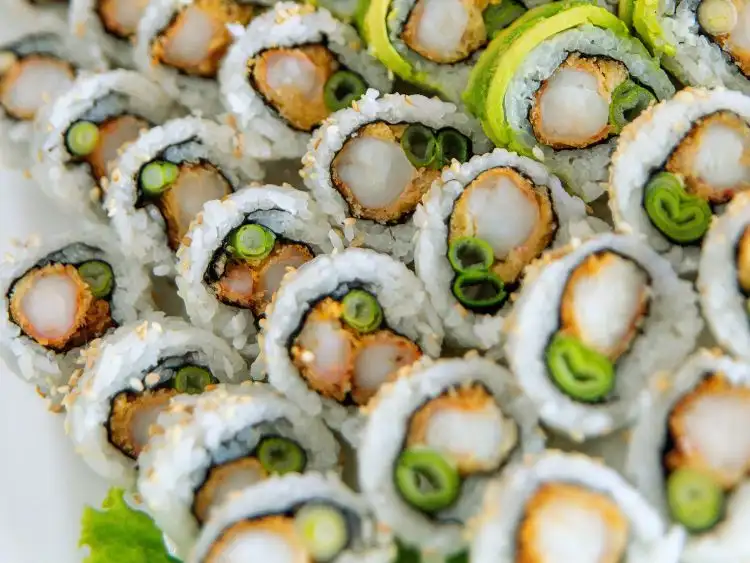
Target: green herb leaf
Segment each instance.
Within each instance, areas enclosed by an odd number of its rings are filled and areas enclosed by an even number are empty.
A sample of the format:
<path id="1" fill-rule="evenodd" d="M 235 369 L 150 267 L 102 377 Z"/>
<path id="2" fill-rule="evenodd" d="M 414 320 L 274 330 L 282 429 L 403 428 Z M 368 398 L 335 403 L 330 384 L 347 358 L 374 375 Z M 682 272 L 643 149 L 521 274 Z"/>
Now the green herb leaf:
<path id="1" fill-rule="evenodd" d="M 102 505 L 103 510 L 97 510 L 91 507 L 85 507 L 82 518 L 82 528 L 79 546 L 89 545 L 90 554 L 83 563 L 110 563 L 114 561 L 121 563 L 181 563 L 178 559 L 170 556 L 164 544 L 162 534 L 149 516 L 141 511 L 135 510 L 128 506 L 124 499 L 124 490 L 113 487 Z"/>

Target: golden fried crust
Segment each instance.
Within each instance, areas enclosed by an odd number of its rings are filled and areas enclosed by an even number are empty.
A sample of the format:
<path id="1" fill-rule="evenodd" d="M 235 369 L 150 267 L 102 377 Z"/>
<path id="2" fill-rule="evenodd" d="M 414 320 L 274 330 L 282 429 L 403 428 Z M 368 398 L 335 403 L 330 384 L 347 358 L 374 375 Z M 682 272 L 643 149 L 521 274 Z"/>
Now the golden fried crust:
<path id="1" fill-rule="evenodd" d="M 248 71 L 257 89 L 269 104 L 273 106 L 284 119 L 297 129 L 309 132 L 320 124 L 331 112 L 325 102 L 324 87 L 327 81 L 339 69 L 339 62 L 331 51 L 323 45 L 310 45 L 302 47 L 269 49 L 248 61 Z M 303 94 L 296 88 L 291 86 L 275 89 L 270 87 L 267 76 L 269 64 L 275 57 L 297 57 L 302 63 L 307 62 L 314 64 L 316 75 L 316 90 L 312 98 Z"/>
<path id="2" fill-rule="evenodd" d="M 121 39 L 130 39 L 135 33 L 136 29 L 127 28 L 122 25 L 119 20 L 119 11 L 118 4 L 123 0 L 98 0 L 97 5 L 97 9 L 102 25 L 107 32 Z M 142 11 L 146 7 L 148 0 L 126 0 L 137 5 Z"/>
<path id="3" fill-rule="evenodd" d="M 69 76 L 72 81 L 75 77 L 75 73 L 71 64 L 67 62 L 48 55 L 30 55 L 17 60 L 0 78 L 0 100 L 6 112 L 14 118 L 20 120 L 32 120 L 35 116 L 35 112 L 13 107 L 11 99 L 13 87 L 15 82 L 26 68 L 35 65 L 54 65 L 64 70 Z"/>
<path id="4" fill-rule="evenodd" d="M 112 402 L 111 412 L 108 422 L 111 443 L 130 458 L 137 459 L 144 444 L 138 444 L 133 434 L 132 427 L 140 409 L 148 409 L 162 407 L 166 407 L 173 396 L 177 395 L 177 391 L 170 388 L 162 388 L 155 390 L 149 390 L 139 393 L 124 391 L 115 396 Z"/>
<path id="5" fill-rule="evenodd" d="M 414 211 L 424 195 L 430 188 L 433 182 L 440 178 L 441 171 L 430 168 L 424 168 L 416 169 L 410 182 L 399 197 L 391 204 L 385 207 L 371 208 L 362 206 L 350 188 L 339 176 L 338 169 L 342 158 L 346 155 L 347 145 L 357 138 L 371 137 L 400 145 L 401 139 L 407 127 L 406 125 L 393 125 L 382 122 L 376 122 L 364 126 L 347 140 L 332 162 L 332 182 L 334 186 L 341 194 L 347 202 L 353 217 L 381 222 L 389 222 L 398 220 L 403 216 Z"/>
<path id="6" fill-rule="evenodd" d="M 224 529 L 220 537 L 214 542 L 205 558 L 205 563 L 216 563 L 227 560 L 233 544 L 242 541 L 242 536 L 246 534 L 260 534 L 280 536 L 284 539 L 294 552 L 292 563 L 313 563 L 313 560 L 302 543 L 295 529 L 294 520 L 289 517 L 275 515 L 249 520 L 241 520 Z M 262 556 L 257 561 L 262 561 Z"/>
<path id="7" fill-rule="evenodd" d="M 750 51 L 734 45 L 731 39 L 730 33 L 722 33 L 714 34 L 710 33 L 701 25 L 702 31 L 711 37 L 725 52 L 729 53 L 733 61 L 740 69 L 745 76 L 750 75 Z M 741 0 L 732 0 L 737 12 L 739 18 L 743 17 L 743 11 L 746 4 Z"/>
<path id="8" fill-rule="evenodd" d="M 745 293 L 750 293 L 750 227 L 746 227 L 738 242 L 737 255 L 737 261 L 738 279 L 740 286 Z"/>
<path id="9" fill-rule="evenodd" d="M 267 473 L 259 461 L 253 457 L 244 457 L 222 464 L 211 467 L 206 478 L 201 486 L 196 492 L 194 500 L 194 509 L 197 520 L 202 524 L 208 519 L 210 510 L 216 501 L 217 490 L 221 488 L 227 480 L 231 480 L 233 473 L 256 473 L 261 480 L 266 477 Z"/>
<path id="10" fill-rule="evenodd" d="M 743 138 L 750 146 L 750 127 L 745 121 L 735 114 L 726 111 L 722 111 L 703 118 L 695 123 L 690 131 L 680 142 L 673 152 L 666 165 L 666 170 L 680 176 L 684 179 L 687 192 L 715 204 L 725 203 L 729 201 L 736 192 L 750 188 L 750 181 L 744 181 L 725 189 L 719 190 L 712 187 L 711 183 L 693 173 L 693 163 L 697 156 L 700 149 L 702 135 L 704 130 L 713 125 L 721 125 L 739 132 Z M 750 164 L 750 152 L 746 150 L 742 156 L 743 162 Z"/>

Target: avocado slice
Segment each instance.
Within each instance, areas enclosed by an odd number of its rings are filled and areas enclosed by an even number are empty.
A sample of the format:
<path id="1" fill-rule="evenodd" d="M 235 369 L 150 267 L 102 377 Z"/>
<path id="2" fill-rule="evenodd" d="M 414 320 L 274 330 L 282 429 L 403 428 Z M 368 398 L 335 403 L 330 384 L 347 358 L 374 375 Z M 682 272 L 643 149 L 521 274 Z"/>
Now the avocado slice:
<path id="1" fill-rule="evenodd" d="M 633 22 L 634 0 L 619 0 L 618 5 L 618 17 L 622 20 L 627 24 L 629 28 L 632 28 Z"/>
<path id="2" fill-rule="evenodd" d="M 658 57 L 662 55 L 673 56 L 676 52 L 675 46 L 666 37 L 660 23 L 660 17 L 659 0 L 633 0 L 633 15 L 632 13 L 633 26 L 637 34 L 646 44 L 654 55 Z"/>

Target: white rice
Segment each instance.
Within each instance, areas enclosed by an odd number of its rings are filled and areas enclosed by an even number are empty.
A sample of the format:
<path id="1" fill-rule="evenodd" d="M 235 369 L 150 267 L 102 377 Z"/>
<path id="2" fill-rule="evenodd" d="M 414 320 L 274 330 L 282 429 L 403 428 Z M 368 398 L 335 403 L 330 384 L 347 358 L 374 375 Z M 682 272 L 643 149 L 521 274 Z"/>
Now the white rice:
<path id="1" fill-rule="evenodd" d="M 123 325 L 111 334 L 91 345 L 87 350 L 83 372 L 65 402 L 67 409 L 66 430 L 76 450 L 91 469 L 114 484 L 129 487 L 134 485 L 137 475 L 136 461 L 126 456 L 109 441 L 107 428 L 113 397 L 124 391 L 138 392 L 161 383 L 159 379 L 152 381 L 146 375 L 163 359 L 191 354 L 221 382 L 237 382 L 247 379 L 249 374 L 246 363 L 225 341 L 207 331 L 193 327 L 181 319 L 153 313 L 142 320 Z"/>
<path id="2" fill-rule="evenodd" d="M 503 478 L 492 484 L 485 498 L 483 512 L 472 528 L 473 538 L 471 553 L 471 563 L 514 563 L 517 559 L 517 527 L 523 519 L 527 504 L 541 486 L 547 483 L 569 483 L 606 495 L 616 503 L 628 523 L 629 529 L 627 551 L 622 563 L 678 563 L 684 539 L 684 532 L 680 527 L 668 531 L 657 511 L 626 481 L 614 470 L 592 459 L 580 454 L 568 454 L 551 450 L 539 456 L 532 456 L 506 472 Z"/>
<path id="3" fill-rule="evenodd" d="M 243 154 L 243 140 L 231 127 L 195 117 L 189 117 L 169 121 L 142 134 L 136 143 L 131 144 L 122 154 L 112 175 L 112 182 L 106 195 L 105 208 L 113 226 L 122 242 L 123 248 L 139 261 L 152 268 L 156 276 L 174 276 L 176 259 L 167 242 L 164 219 L 157 208 L 150 204 L 143 207 L 136 207 L 138 199 L 138 175 L 143 166 L 161 154 L 167 148 L 189 142 L 185 158 L 203 158 L 219 169 L 235 191 L 251 181 L 262 179 L 263 172 L 258 163 Z"/>
<path id="4" fill-rule="evenodd" d="M 457 300 L 450 289 L 455 274 L 447 257 L 449 221 L 456 201 L 468 186 L 483 172 L 494 168 L 509 167 L 518 171 L 533 182 L 535 189 L 550 196 L 558 226 L 550 247 L 556 248 L 568 243 L 571 239 L 584 237 L 609 228 L 603 221 L 587 216 L 585 205 L 580 199 L 567 193 L 556 176 L 552 175 L 543 165 L 532 160 L 501 149 L 496 149 L 491 153 L 475 156 L 467 163 L 444 170 L 441 181 L 435 182 L 415 214 L 415 223 L 419 230 L 416 243 L 415 262 L 417 274 L 424 283 L 433 305 L 440 315 L 449 341 L 455 346 L 487 350 L 493 357 L 501 354 L 502 330 L 505 318 L 511 310 L 511 303 L 507 304 L 494 315 L 473 313 L 464 308 Z M 497 210 L 501 219 L 506 210 Z"/>
<path id="5" fill-rule="evenodd" d="M 11 320 L 9 312 L 10 299 L 8 294 L 12 284 L 41 261 L 51 255 L 64 250 L 61 260 L 76 263 L 90 259 L 100 259 L 108 263 L 114 271 L 115 287 L 110 301 L 112 318 L 118 325 L 132 322 L 153 309 L 151 282 L 145 270 L 137 263 L 125 257 L 111 232 L 102 228 L 87 227 L 40 241 L 36 236 L 6 257 L 0 265 L 0 288 L 3 312 L 0 318 L 0 354 L 12 372 L 38 387 L 41 393 L 57 404 L 68 390 L 68 381 L 77 366 L 81 348 L 75 348 L 64 354 L 49 350 L 23 334 L 20 327 Z M 91 248 L 70 247 L 83 244 Z"/>
<path id="6" fill-rule="evenodd" d="M 261 348 L 268 370 L 269 382 L 312 416 L 322 415 L 328 426 L 340 431 L 348 441 L 354 443 L 358 441 L 362 423 L 362 414 L 355 407 L 346 407 L 311 390 L 292 361 L 289 350 L 290 341 L 301 325 L 314 302 L 335 292 L 343 283 L 362 283 L 377 299 L 382 308 L 385 322 L 393 330 L 416 343 L 425 355 L 434 358 L 439 357 L 443 338 L 443 331 L 438 315 L 430 303 L 422 282 L 401 263 L 387 256 L 370 250 L 351 248 L 337 254 L 320 256 L 302 266 L 292 275 L 287 276 L 269 308 L 261 337 Z"/>
<path id="7" fill-rule="evenodd" d="M 303 167 L 302 175 L 305 183 L 333 224 L 343 229 L 348 244 L 365 246 L 391 255 L 407 263 L 412 261 L 414 240 L 417 229 L 412 218 L 393 226 L 385 225 L 370 220 L 356 219 L 351 216 L 348 204 L 332 183 L 331 168 L 333 160 L 349 138 L 354 137 L 361 128 L 368 124 L 381 121 L 392 124 L 418 123 L 434 129 L 452 127 L 471 139 L 473 151 L 480 154 L 490 149 L 490 144 L 474 119 L 458 111 L 453 104 L 419 95 L 386 94 L 381 96 L 377 91 L 371 89 L 351 108 L 334 113 L 314 135 L 303 158 Z M 378 163 L 372 163 L 372 169 L 362 171 L 366 174 L 378 174 Z"/>
<path id="8" fill-rule="evenodd" d="M 541 420 L 552 429 L 577 441 L 607 435 L 633 421 L 639 413 L 640 399 L 649 381 L 658 371 L 674 369 L 692 350 L 703 325 L 697 306 L 697 296 L 688 282 L 680 280 L 667 261 L 636 237 L 621 235 L 602 234 L 583 242 L 573 242 L 564 256 L 557 253 L 546 256 L 529 272 L 506 328 L 506 353 L 509 363 L 524 389 L 539 410 Z M 610 250 L 634 262 L 649 275 L 649 308 L 643 323 L 626 353 L 617 360 L 614 398 L 602 404 L 587 404 L 575 401 L 562 392 L 551 380 L 545 363 L 545 351 L 550 339 L 558 331 L 562 296 L 569 277 L 582 260 L 595 252 Z"/>
<path id="9" fill-rule="evenodd" d="M 176 108 L 173 102 L 159 86 L 134 71 L 117 70 L 101 74 L 85 76 L 78 79 L 71 89 L 42 111 L 35 122 L 35 137 L 32 147 L 35 164 L 31 171 L 38 184 L 45 193 L 63 207 L 78 214 L 101 220 L 103 216 L 103 210 L 95 187 L 99 181 L 93 177 L 89 164 L 77 162 L 74 155 L 69 153 L 65 140 L 66 131 L 77 120 L 94 116 L 99 121 L 122 114 L 134 115 L 156 125 L 160 124 L 176 114 Z"/>
<path id="10" fill-rule="evenodd" d="M 305 243 L 316 254 L 333 252 L 334 246 L 331 241 L 338 238 L 323 215 L 319 212 L 315 203 L 306 193 L 288 186 L 263 185 L 245 188 L 220 201 L 215 200 L 207 203 L 203 211 L 192 224 L 185 241 L 177 251 L 178 260 L 176 281 L 179 295 L 183 299 L 189 319 L 196 325 L 211 330 L 231 342 L 234 347 L 246 357 L 253 358 L 258 354 L 254 316 L 250 310 L 225 304 L 217 299 L 212 289 L 206 283 L 204 277 L 213 260 L 214 254 L 232 230 L 245 222 L 249 217 L 289 240 Z"/>
<path id="11" fill-rule="evenodd" d="M 661 103 L 640 115 L 636 120 L 625 128 L 620 136 L 617 149 L 612 159 L 609 186 L 609 203 L 617 230 L 642 236 L 659 252 L 667 255 L 672 263 L 682 272 L 695 271 L 698 265 L 699 250 L 698 246 L 682 246 L 671 244 L 652 224 L 643 205 L 644 189 L 653 172 L 661 169 L 673 150 L 689 132 L 696 121 L 715 112 L 725 110 L 735 113 L 744 119 L 750 121 L 750 97 L 724 89 L 706 90 L 687 88 L 678 93 L 670 100 Z"/>
<path id="12" fill-rule="evenodd" d="M 247 61 L 270 48 L 291 48 L 303 45 L 324 43 L 344 66 L 360 75 L 368 85 L 381 91 L 391 91 L 392 83 L 385 68 L 369 54 L 353 27 L 336 20 L 326 9 L 314 9 L 289 2 L 278 2 L 274 9 L 252 21 L 241 38 L 234 44 L 225 58 L 219 76 L 222 97 L 226 107 L 236 117 L 239 127 L 244 131 L 258 134 L 267 140 L 270 146 L 267 151 L 254 155 L 263 158 L 297 158 L 303 155 L 310 137 L 309 133 L 293 129 L 275 110 L 268 106 L 261 95 L 254 90 L 247 76 Z"/>
<path id="13" fill-rule="evenodd" d="M 423 360 L 413 365 L 409 373 L 382 388 L 369 412 L 358 453 L 359 485 L 382 524 L 397 531 L 401 540 L 428 553 L 455 554 L 465 549 L 464 526 L 469 520 L 477 515 L 488 483 L 509 462 L 518 461 L 530 454 L 544 450 L 545 438 L 538 426 L 534 407 L 521 392 L 508 369 L 474 355 L 463 359 Z M 410 506 L 401 496 L 394 481 L 394 468 L 405 444 L 412 416 L 426 403 L 453 388 L 474 383 L 484 386 L 491 394 L 505 417 L 515 422 L 518 429 L 518 444 L 497 471 L 477 473 L 465 478 L 461 486 L 461 494 L 455 505 L 430 517 Z"/>
<path id="14" fill-rule="evenodd" d="M 702 382 L 707 373 L 722 373 L 734 386 L 750 387 L 750 366 L 713 351 L 702 349 L 695 353 L 677 371 L 662 379 L 661 384 L 652 386 L 641 417 L 632 434 L 624 472 L 646 498 L 668 519 L 669 512 L 665 490 L 663 458 L 670 414 L 677 402 Z M 750 544 L 747 539 L 748 526 L 750 522 L 750 480 L 746 479 L 730 494 L 725 518 L 715 529 L 689 538 L 681 562 L 686 563 L 723 563 L 731 561 L 744 561 L 750 559 Z"/>
<path id="15" fill-rule="evenodd" d="M 199 396 L 183 395 L 173 399 L 171 408 L 159 416 L 158 424 L 163 430 L 155 434 L 139 458 L 138 489 L 150 514 L 160 528 L 176 546 L 179 555 L 186 559 L 200 531 L 200 525 L 193 513 L 195 494 L 205 481 L 208 471 L 216 464 L 250 454 L 264 436 L 280 436 L 293 440 L 304 449 L 307 459 L 305 471 L 336 471 L 339 467 L 339 447 L 333 435 L 321 421 L 306 416 L 292 403 L 280 396 L 265 384 L 246 383 L 240 386 L 220 386 Z M 231 444 L 248 449 L 243 452 L 233 451 Z"/>

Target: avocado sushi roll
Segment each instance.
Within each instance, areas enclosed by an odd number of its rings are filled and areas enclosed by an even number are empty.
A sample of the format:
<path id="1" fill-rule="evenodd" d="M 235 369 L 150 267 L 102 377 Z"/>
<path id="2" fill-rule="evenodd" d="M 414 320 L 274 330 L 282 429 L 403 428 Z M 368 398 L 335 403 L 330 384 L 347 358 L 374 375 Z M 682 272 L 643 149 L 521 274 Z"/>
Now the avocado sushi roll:
<path id="1" fill-rule="evenodd" d="M 230 50 L 220 72 L 220 85 L 224 104 L 234 116 L 241 130 L 256 132 L 268 141 L 264 158 L 298 158 L 304 154 L 312 132 L 335 111 L 349 107 L 371 87 L 387 93 L 393 84 L 385 68 L 370 55 L 353 27 L 335 19 L 327 10 L 290 2 L 279 2 L 273 9 L 253 22 Z"/>
<path id="2" fill-rule="evenodd" d="M 440 354 L 443 332 L 438 318 L 419 279 L 401 263 L 386 255 L 363 249 L 351 248 L 335 254 L 318 256 L 285 279 L 267 312 L 261 337 L 261 345 L 270 383 L 312 416 L 322 416 L 329 426 L 342 432 L 347 440 L 356 444 L 362 421 L 360 407 L 366 407 L 382 385 L 398 376 L 399 372 L 424 355 L 435 358 Z"/>
<path id="3" fill-rule="evenodd" d="M 699 263 L 697 285 L 699 291 L 702 311 L 711 332 L 722 348 L 737 357 L 750 361 L 750 309 L 748 305 L 750 294 L 750 194 L 744 193 L 736 196 L 727 206 L 723 215 L 714 219 L 704 241 Z"/>
<path id="4" fill-rule="evenodd" d="M 270 0 L 150 0 L 139 22 L 134 53 L 135 66 L 142 72 L 160 84 L 168 93 L 190 109 L 208 117 L 223 113 L 224 109 L 220 101 L 217 79 L 220 66 L 235 38 L 235 33 L 240 33 L 246 25 L 274 3 Z"/>
<path id="5" fill-rule="evenodd" d="M 689 534 L 681 563 L 714 563 L 747 560 L 750 556 L 747 531 L 750 520 L 750 443 L 745 433 L 737 430 L 750 424 L 750 365 L 721 355 L 717 351 L 699 350 L 675 373 L 665 377 L 652 391 L 630 441 L 626 467 L 628 477 L 648 500 L 667 518 L 685 528 Z"/>
<path id="6" fill-rule="evenodd" d="M 708 90 L 686 88 L 671 99 L 653 108 L 627 128 L 617 147 L 610 172 L 610 206 L 616 227 L 621 230 L 645 236 L 651 246 L 668 257 L 682 271 L 694 271 L 697 267 L 701 244 L 715 215 L 721 215 L 726 204 L 739 192 L 750 188 L 750 96 L 722 89 Z"/>
<path id="7" fill-rule="evenodd" d="M 177 253 L 178 259 L 176 280 L 179 294 L 184 301 L 187 313 L 193 323 L 223 336 L 248 358 L 258 354 L 255 332 L 256 325 L 265 315 L 266 310 L 285 275 L 322 253 L 329 253 L 343 245 L 307 193 L 286 186 L 258 185 L 241 190 L 219 201 L 208 202 L 190 229 Z"/>
<path id="8" fill-rule="evenodd" d="M 107 189 L 117 159 L 127 146 L 135 141 L 142 132 L 167 120 L 175 114 L 175 104 L 159 86 L 134 71 L 118 70 L 105 73 L 80 77 L 67 92 L 45 108 L 37 121 L 33 155 L 35 160 L 32 172 L 38 184 L 46 194 L 66 209 L 95 218 L 103 219 L 102 194 Z"/>
<path id="9" fill-rule="evenodd" d="M 71 391 L 64 403 L 67 409 L 66 430 L 76 450 L 94 471 L 115 484 L 129 487 L 135 484 L 138 469 L 137 460 L 150 438 L 151 430 L 159 414 L 168 407 L 172 398 L 182 394 L 198 394 L 220 382 L 239 382 L 249 377 L 245 361 L 223 340 L 207 331 L 193 327 L 182 319 L 153 314 L 144 319 L 126 324 L 90 347 L 84 357 L 83 369 L 75 374 Z"/>
<path id="10" fill-rule="evenodd" d="M 659 100 L 670 98 L 674 93 L 674 88 L 667 75 L 638 39 L 630 36 L 624 23 L 605 9 L 586 2 L 555 2 L 529 11 L 518 25 L 495 38 L 473 70 L 464 98 L 468 107 L 482 122 L 486 133 L 497 145 L 541 160 L 566 183 L 566 187 L 588 202 L 603 194 L 607 169 L 619 132 L 644 109 Z"/>
<path id="11" fill-rule="evenodd" d="M 636 236 L 602 234 L 588 240 L 548 254 L 528 273 L 507 325 L 506 356 L 521 385 L 539 410 L 541 421 L 551 429 L 576 441 L 607 435 L 633 421 L 638 412 L 639 398 L 657 371 L 674 369 L 692 350 L 703 325 L 697 306 L 697 297 L 689 282 L 680 280 L 669 263 Z"/>
<path id="12" fill-rule="evenodd" d="M 175 545 L 180 556 L 187 557 L 203 525 L 209 520 L 216 509 L 233 496 L 272 476 L 311 471 L 336 471 L 339 467 L 339 446 L 330 430 L 319 420 L 304 415 L 300 409 L 264 384 L 247 383 L 242 385 L 221 385 L 200 395 L 181 395 L 173 399 L 171 406 L 159 416 L 157 429 L 138 460 L 139 467 L 138 490 L 150 515 Z"/>
<path id="13" fill-rule="evenodd" d="M 441 169 L 456 160 L 463 162 L 469 159 L 475 151 L 482 152 L 489 148 L 489 144 L 476 123 L 451 104 L 419 95 L 383 94 L 371 89 L 350 108 L 334 113 L 314 135 L 303 161 L 302 174 L 305 184 L 333 223 L 342 229 L 348 244 L 366 246 L 408 262 L 412 261 L 415 227 L 413 217 L 416 207 L 433 182 L 440 178 Z"/>
<path id="14" fill-rule="evenodd" d="M 649 561 L 664 563 L 678 563 L 685 536 L 680 529 L 667 530 L 665 523 L 656 510 L 624 479 L 614 470 L 584 455 L 550 451 L 537 456 L 531 456 L 513 468 L 491 486 L 485 498 L 483 511 L 472 530 L 471 563 L 567 563 L 572 561 L 598 563 L 641 563 Z"/>
<path id="15" fill-rule="evenodd" d="M 371 0 L 364 19 L 364 32 L 368 42 L 376 56 L 392 71 L 405 80 L 438 93 L 447 100 L 459 103 L 471 71 L 490 40 L 526 11 L 524 4 L 517 0 Z"/>
<path id="16" fill-rule="evenodd" d="M 475 354 L 462 359 L 424 360 L 414 365 L 407 374 L 380 390 L 369 413 L 358 452 L 359 484 L 381 524 L 393 530 L 402 543 L 427 553 L 457 555 L 466 549 L 464 526 L 477 514 L 487 485 L 507 464 L 543 450 L 545 443 L 533 405 L 521 392 L 509 370 Z"/>
<path id="17" fill-rule="evenodd" d="M 204 527 L 199 540 L 187 563 L 243 563 L 247 561 L 258 561 L 278 563 L 387 563 L 392 562 L 395 550 L 389 534 L 379 529 L 364 499 L 352 491 L 336 476 L 311 473 L 303 475 L 291 475 L 269 479 L 233 498 L 220 508 Z"/>
<path id="18" fill-rule="evenodd" d="M 448 340 L 455 346 L 480 349 L 499 354 L 504 320 L 512 307 L 508 296 L 520 285 L 525 267 L 541 255 L 544 250 L 564 245 L 573 238 L 589 235 L 608 228 L 602 221 L 587 216 L 585 205 L 580 199 L 567 193 L 559 180 L 539 162 L 496 148 L 492 153 L 475 156 L 464 164 L 446 169 L 427 194 L 415 217 L 418 230 L 415 254 L 416 270 L 443 322 Z"/>
<path id="19" fill-rule="evenodd" d="M 150 280 L 146 271 L 137 263 L 126 257 L 119 243 L 108 230 L 93 228 L 60 235 L 44 240 L 33 240 L 9 254 L 0 268 L 0 285 L 3 297 L 3 314 L 0 321 L 0 352 L 9 369 L 36 386 L 41 395 L 50 399 L 55 406 L 69 390 L 68 382 L 76 367 L 80 352 L 92 341 L 101 337 L 117 326 L 134 321 L 153 308 Z"/>
<path id="20" fill-rule="evenodd" d="M 144 133 L 122 153 L 118 161 L 105 197 L 105 209 L 126 250 L 143 263 L 152 268 L 156 276 L 174 276 L 176 259 L 175 254 L 192 221 L 207 201 L 224 197 L 252 181 L 262 179 L 263 172 L 258 163 L 243 154 L 243 145 L 251 139 L 242 138 L 229 126 L 196 117 L 189 117 L 171 120 Z"/>

